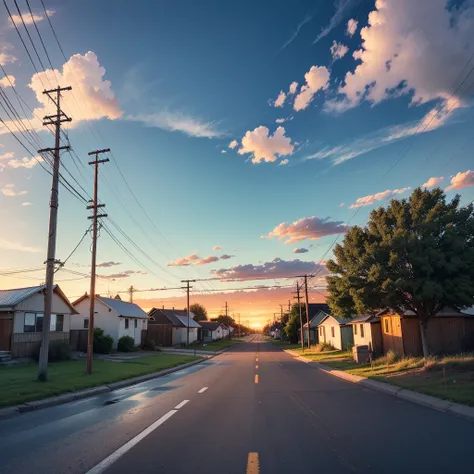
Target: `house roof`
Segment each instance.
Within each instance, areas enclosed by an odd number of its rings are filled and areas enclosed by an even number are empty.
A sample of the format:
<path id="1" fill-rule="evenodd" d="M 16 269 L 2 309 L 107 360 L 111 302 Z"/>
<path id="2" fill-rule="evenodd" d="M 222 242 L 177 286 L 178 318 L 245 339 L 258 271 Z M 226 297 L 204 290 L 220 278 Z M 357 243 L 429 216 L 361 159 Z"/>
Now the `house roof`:
<path id="1" fill-rule="evenodd" d="M 217 330 L 219 326 L 224 326 L 220 323 L 215 321 L 201 321 L 200 324 L 202 328 L 212 331 L 216 331 Z"/>
<path id="2" fill-rule="evenodd" d="M 199 323 L 195 321 L 190 317 L 177 315 L 178 316 L 176 316 L 183 325 L 184 327 L 188 327 L 188 323 L 190 328 L 199 328 L 201 327 Z M 189 324 L 188 322 L 189 320 Z"/>
<path id="3" fill-rule="evenodd" d="M 37 286 L 24 288 L 4 290 L 0 290 L 0 309 L 8 309 L 13 307 L 35 294 L 45 290 L 46 285 Z M 60 296 L 69 307 L 74 315 L 78 313 L 63 292 L 58 285 L 54 285 L 53 290 L 55 292 Z"/>
<path id="4" fill-rule="evenodd" d="M 325 314 L 324 316 L 319 323 L 319 325 L 329 318 L 333 318 L 339 325 L 344 325 L 348 324 L 351 320 L 346 319 L 335 316 L 330 314 L 324 313 Z"/>
<path id="5" fill-rule="evenodd" d="M 188 318 L 185 310 L 181 310 L 153 308 L 149 313 L 149 317 L 153 318 L 153 313 L 158 312 L 165 316 L 172 324 L 173 326 L 182 327 L 189 327 L 187 322 Z M 197 328 L 201 327 L 199 323 L 193 320 L 194 314 L 190 311 L 189 326 L 191 328 Z"/>
<path id="6" fill-rule="evenodd" d="M 459 311 L 455 309 L 451 308 L 443 308 L 440 312 L 436 313 L 433 317 L 439 318 L 446 317 L 464 317 L 469 318 L 474 317 L 474 313 L 473 308 L 467 308 L 463 310 Z M 380 312 L 379 315 L 394 314 L 400 314 L 396 311 L 387 309 Z M 416 317 L 415 313 L 409 310 L 405 310 L 402 316 L 409 317 Z"/>
<path id="7" fill-rule="evenodd" d="M 367 314 L 360 314 L 362 315 L 357 315 L 351 320 L 347 321 L 347 324 L 368 323 L 375 323 L 380 321 L 380 319 L 377 315 Z"/>
<path id="8" fill-rule="evenodd" d="M 141 309 L 138 305 L 113 298 L 102 297 L 102 296 L 95 297 L 106 305 L 118 312 L 120 316 L 127 317 L 136 318 L 147 319 L 148 317 L 147 313 Z"/>

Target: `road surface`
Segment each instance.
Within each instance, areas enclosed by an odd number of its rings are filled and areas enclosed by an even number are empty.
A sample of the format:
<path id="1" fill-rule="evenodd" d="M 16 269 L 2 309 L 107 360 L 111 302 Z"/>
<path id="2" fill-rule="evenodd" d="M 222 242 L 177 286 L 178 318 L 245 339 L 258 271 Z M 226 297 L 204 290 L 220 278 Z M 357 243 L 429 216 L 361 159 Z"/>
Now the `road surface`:
<path id="1" fill-rule="evenodd" d="M 188 474 L 228 474 L 371 473 L 375 474 L 473 472 L 474 423 L 341 380 L 310 365 L 302 363 L 258 337 L 249 343 L 244 343 L 213 359 L 171 375 L 131 387 L 69 404 L 24 414 L 17 417 L 0 421 L 0 473 L 137 474 L 145 473 Z"/>

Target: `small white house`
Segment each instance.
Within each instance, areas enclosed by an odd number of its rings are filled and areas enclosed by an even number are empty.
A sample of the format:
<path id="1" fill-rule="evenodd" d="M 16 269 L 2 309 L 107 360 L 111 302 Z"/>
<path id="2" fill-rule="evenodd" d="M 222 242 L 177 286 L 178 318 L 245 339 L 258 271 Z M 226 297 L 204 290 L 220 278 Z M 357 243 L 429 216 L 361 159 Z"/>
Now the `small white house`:
<path id="1" fill-rule="evenodd" d="M 13 357 L 30 357 L 38 350 L 41 343 L 43 326 L 44 306 L 44 295 L 45 285 L 32 287 L 6 290 L 0 290 L 0 351 L 11 351 Z M 71 315 L 77 313 L 59 286 L 55 285 L 53 293 L 50 329 L 50 341 L 60 341 L 69 342 L 70 321 Z"/>
<path id="2" fill-rule="evenodd" d="M 198 340 L 199 331 L 201 328 L 200 324 L 194 320 L 194 313 L 190 312 L 190 317 L 188 318 L 186 310 L 166 309 L 153 308 L 148 314 L 149 322 L 150 326 L 157 325 L 171 325 L 173 329 L 172 345 L 178 345 L 187 344 L 189 335 L 189 345 Z"/>
<path id="3" fill-rule="evenodd" d="M 352 327 L 354 343 L 355 346 L 367 346 L 369 350 L 371 350 L 375 358 L 383 354 L 382 345 L 382 337 L 380 316 L 366 314 L 362 314 L 354 317 L 348 324 Z"/>
<path id="4" fill-rule="evenodd" d="M 113 348 L 117 348 L 117 344 L 119 339 L 124 336 L 129 336 L 133 338 L 136 346 L 141 344 L 142 330 L 146 330 L 148 317 L 147 313 L 141 309 L 138 305 L 117 299 L 104 297 L 96 294 L 95 301 L 94 328 L 103 328 L 105 335 L 109 335 L 113 338 L 114 342 Z M 72 304 L 78 313 L 71 318 L 71 329 L 88 329 L 90 316 L 90 298 L 88 294 L 85 294 Z"/>
<path id="5" fill-rule="evenodd" d="M 201 321 L 200 324 L 202 328 L 202 338 L 204 342 L 209 342 L 221 339 L 225 337 L 224 325 L 218 322 L 208 321 Z"/>
<path id="6" fill-rule="evenodd" d="M 349 323 L 350 321 L 325 313 L 324 317 L 320 322 L 318 326 L 319 343 L 328 343 L 340 350 L 346 350 L 353 342 L 353 336 L 352 327 Z"/>

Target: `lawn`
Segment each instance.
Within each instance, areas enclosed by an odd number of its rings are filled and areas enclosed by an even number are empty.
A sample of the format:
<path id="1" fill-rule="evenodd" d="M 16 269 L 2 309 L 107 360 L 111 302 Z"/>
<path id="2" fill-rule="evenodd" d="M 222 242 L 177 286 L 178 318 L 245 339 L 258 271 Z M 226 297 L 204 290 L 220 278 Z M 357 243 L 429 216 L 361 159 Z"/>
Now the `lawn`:
<path id="1" fill-rule="evenodd" d="M 267 341 L 271 343 L 272 345 L 286 349 L 290 349 L 293 350 L 297 349 L 301 347 L 300 344 L 291 344 L 287 341 L 276 340 L 272 338 L 268 338 Z"/>
<path id="2" fill-rule="evenodd" d="M 240 339 L 230 339 L 232 340 L 224 339 L 207 343 L 203 343 L 193 344 L 189 346 L 189 349 L 195 349 L 201 351 L 211 351 L 216 352 L 233 346 L 240 343 L 246 342 Z"/>
<path id="3" fill-rule="evenodd" d="M 53 363 L 49 366 L 47 382 L 40 382 L 36 381 L 37 371 L 37 364 L 31 364 L 20 366 L 8 366 L 0 367 L 0 407 L 18 404 L 41 399 L 64 393 L 119 381 L 173 367 L 199 359 L 200 357 L 162 354 L 150 356 L 119 362 L 103 360 L 93 360 L 93 372 L 89 377 L 85 372 L 85 360 L 75 360 Z"/>

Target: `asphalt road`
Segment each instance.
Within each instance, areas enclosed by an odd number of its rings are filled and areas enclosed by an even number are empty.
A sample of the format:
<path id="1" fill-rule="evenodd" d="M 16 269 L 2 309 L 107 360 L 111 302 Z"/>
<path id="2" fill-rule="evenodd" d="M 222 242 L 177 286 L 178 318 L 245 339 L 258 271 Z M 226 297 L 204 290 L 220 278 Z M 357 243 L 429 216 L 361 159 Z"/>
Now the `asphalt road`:
<path id="1" fill-rule="evenodd" d="M 347 382 L 294 359 L 280 350 L 256 338 L 253 342 L 243 344 L 205 363 L 153 381 L 69 404 L 29 413 L 0 422 L 0 473 L 48 473 L 129 474 L 134 473 L 215 474 L 279 474 L 318 473 L 337 474 L 357 472 L 375 474 L 473 472 L 474 423 Z"/>

